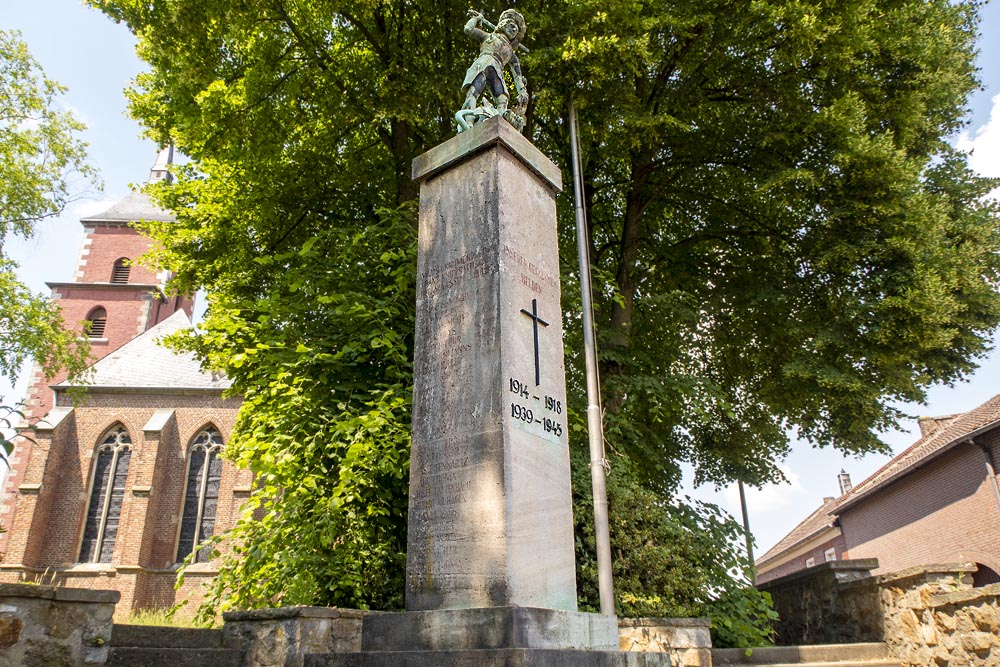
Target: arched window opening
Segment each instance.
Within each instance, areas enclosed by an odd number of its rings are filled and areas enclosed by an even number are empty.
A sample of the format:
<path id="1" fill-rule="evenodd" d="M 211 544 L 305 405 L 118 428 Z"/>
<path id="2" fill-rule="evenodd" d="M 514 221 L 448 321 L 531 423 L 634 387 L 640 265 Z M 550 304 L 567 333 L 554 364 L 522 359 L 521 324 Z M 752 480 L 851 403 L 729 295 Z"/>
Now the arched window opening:
<path id="1" fill-rule="evenodd" d="M 89 338 L 103 338 L 105 333 L 107 318 L 107 314 L 104 308 L 99 307 L 92 310 L 87 318 L 86 333 Z"/>
<path id="2" fill-rule="evenodd" d="M 122 508 L 131 452 L 131 440 L 126 430 L 119 426 L 107 435 L 98 448 L 94 471 L 94 476 L 86 518 L 79 562 L 111 563 Z"/>
<path id="3" fill-rule="evenodd" d="M 129 258 L 123 257 L 115 261 L 112 272 L 111 283 L 118 284 L 124 284 L 129 281 L 130 267 Z"/>
<path id="4" fill-rule="evenodd" d="M 1000 582 L 1000 574 L 989 567 L 981 563 L 975 563 L 978 569 L 973 575 L 973 586 L 977 588 Z"/>
<path id="5" fill-rule="evenodd" d="M 220 432 L 213 427 L 208 427 L 197 435 L 191 447 L 189 458 L 189 464 L 177 555 L 177 560 L 181 561 L 194 551 L 196 546 L 213 535 L 220 485 L 222 466 L 220 455 L 222 447 L 222 438 Z M 210 549 L 200 549 L 194 559 L 195 563 L 209 561 Z"/>

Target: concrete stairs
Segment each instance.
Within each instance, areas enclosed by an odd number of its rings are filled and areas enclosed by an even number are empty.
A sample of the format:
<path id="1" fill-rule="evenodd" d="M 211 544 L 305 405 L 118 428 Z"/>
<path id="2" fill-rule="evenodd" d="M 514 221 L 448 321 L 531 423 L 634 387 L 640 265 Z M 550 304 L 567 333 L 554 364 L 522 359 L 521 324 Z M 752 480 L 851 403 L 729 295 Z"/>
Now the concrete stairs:
<path id="1" fill-rule="evenodd" d="M 114 624 L 112 634 L 110 651 L 106 667 L 243 667 L 244 655 L 243 650 L 224 647 L 221 630 L 209 629 L 178 628 Z"/>
<path id="2" fill-rule="evenodd" d="M 880 643 L 844 644 L 764 647 L 752 649 L 751 655 L 746 655 L 746 649 L 711 649 L 713 667 L 818 667 L 900 667 L 901 663 L 888 657 L 885 645 Z"/>

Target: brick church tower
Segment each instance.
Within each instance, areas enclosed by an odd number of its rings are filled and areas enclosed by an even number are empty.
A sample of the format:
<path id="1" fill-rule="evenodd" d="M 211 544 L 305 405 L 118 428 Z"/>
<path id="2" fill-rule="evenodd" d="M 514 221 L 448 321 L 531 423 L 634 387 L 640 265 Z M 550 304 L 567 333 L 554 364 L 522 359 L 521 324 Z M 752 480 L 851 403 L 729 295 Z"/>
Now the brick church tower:
<path id="1" fill-rule="evenodd" d="M 118 612 L 175 604 L 173 581 L 177 564 L 202 540 L 231 525 L 250 488 L 249 471 L 237 471 L 219 456 L 235 421 L 240 399 L 221 397 L 230 382 L 225 378 L 202 372 L 195 358 L 158 345 L 159 337 L 191 327 L 192 299 L 166 293 L 168 272 L 156 274 L 133 261 L 148 252 L 151 241 L 133 229 L 137 221 L 172 221 L 172 217 L 141 193 L 132 193 L 104 212 L 81 220 L 85 235 L 73 282 L 48 284 L 69 328 L 89 337 L 94 362 L 82 383 L 59 377 L 47 382 L 36 369 L 25 399 L 26 412 L 36 423 L 32 440 L 20 439 L 11 458 L 11 470 L 0 500 L 0 522 L 8 531 L 0 535 L 0 581 L 37 580 L 41 575 L 65 585 L 122 591 Z M 150 182 L 167 179 L 170 149 L 161 153 L 151 171 Z M 84 385 L 84 396 L 75 403 L 67 391 L 76 384 Z M 199 552 L 199 566 L 206 577 L 214 573 L 214 567 Z"/>

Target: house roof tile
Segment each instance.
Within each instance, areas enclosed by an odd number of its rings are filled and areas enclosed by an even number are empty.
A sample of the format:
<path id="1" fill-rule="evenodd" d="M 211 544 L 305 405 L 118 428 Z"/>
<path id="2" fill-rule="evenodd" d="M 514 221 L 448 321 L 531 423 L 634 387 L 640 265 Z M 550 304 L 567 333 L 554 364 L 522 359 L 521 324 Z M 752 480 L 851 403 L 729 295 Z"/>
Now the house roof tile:
<path id="1" fill-rule="evenodd" d="M 965 440 L 973 434 L 1000 421 L 1000 393 L 970 412 L 936 418 L 937 428 L 925 435 L 839 499 L 834 511 L 838 512 L 913 470 Z"/>
<path id="2" fill-rule="evenodd" d="M 54 385 L 58 388 L 83 385 L 91 389 L 120 389 L 124 388 L 143 389 L 198 390 L 222 390 L 231 386 L 231 381 L 223 375 L 204 372 L 194 354 L 187 352 L 177 352 L 162 345 L 161 340 L 166 336 L 191 327 L 191 322 L 184 311 L 178 311 L 165 320 L 132 339 L 91 366 L 92 374 L 83 382 L 64 382 Z"/>
<path id="3" fill-rule="evenodd" d="M 756 559 L 758 567 L 803 542 L 834 526 L 835 518 L 828 513 L 837 503 L 837 499 L 829 498 L 811 514 L 762 556 Z"/>

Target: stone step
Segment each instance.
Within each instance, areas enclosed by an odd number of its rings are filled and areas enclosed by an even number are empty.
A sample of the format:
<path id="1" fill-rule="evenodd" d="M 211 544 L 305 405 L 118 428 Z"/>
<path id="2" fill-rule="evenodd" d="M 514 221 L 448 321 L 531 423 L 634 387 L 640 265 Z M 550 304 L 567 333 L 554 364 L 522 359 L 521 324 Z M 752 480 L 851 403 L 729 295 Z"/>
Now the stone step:
<path id="1" fill-rule="evenodd" d="M 165 647 L 188 648 L 223 648 L 222 632 L 218 629 L 188 628 L 118 624 L 114 624 L 111 639 L 111 647 L 139 647 L 158 648 Z"/>
<path id="2" fill-rule="evenodd" d="M 239 650 L 216 648 L 164 648 L 142 647 L 111 647 L 106 667 L 242 667 L 244 662 L 244 652 Z"/>
<path id="3" fill-rule="evenodd" d="M 841 667 L 847 667 L 846 663 L 876 664 L 889 658 L 884 643 L 864 643 L 762 647 L 752 649 L 750 655 L 746 655 L 746 649 L 712 649 L 712 662 L 717 667 L 731 665 L 758 665 L 762 667 L 773 665 L 803 665 L 813 663 L 836 663 Z M 896 664 L 890 661 L 882 664 Z"/>
<path id="4" fill-rule="evenodd" d="M 901 661 L 890 659 L 876 659 L 874 660 L 857 660 L 806 662 L 757 663 L 725 663 L 733 667 L 902 667 Z"/>
<path id="5" fill-rule="evenodd" d="M 306 655 L 302 667 L 671 667 L 668 653 L 652 653 L 605 651 L 586 651 L 563 649 L 486 649 L 481 650 L 423 651 L 380 651 L 353 653 L 314 655 Z"/>

